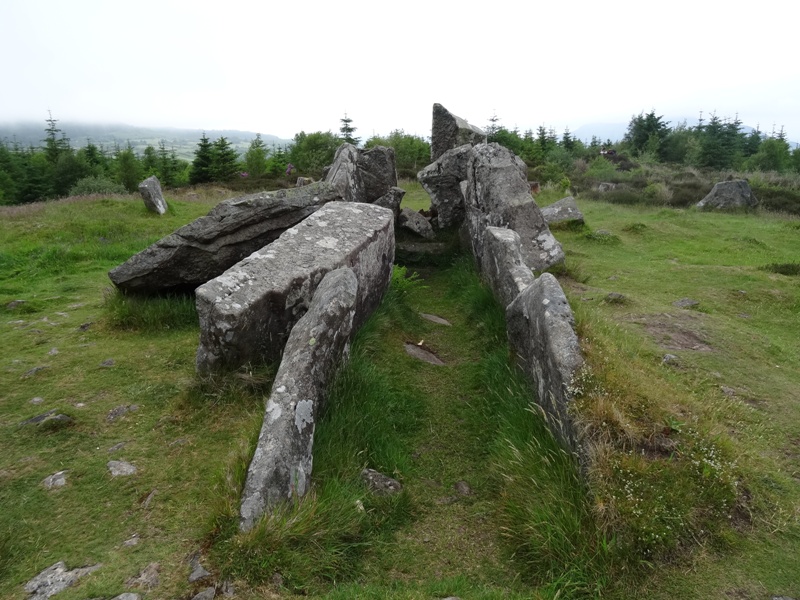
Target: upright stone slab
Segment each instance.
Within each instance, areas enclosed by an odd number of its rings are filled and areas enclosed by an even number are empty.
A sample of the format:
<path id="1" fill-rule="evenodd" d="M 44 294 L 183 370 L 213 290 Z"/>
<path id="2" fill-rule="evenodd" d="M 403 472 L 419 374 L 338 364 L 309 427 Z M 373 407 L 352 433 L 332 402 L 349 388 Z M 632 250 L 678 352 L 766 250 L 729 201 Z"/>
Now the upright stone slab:
<path id="1" fill-rule="evenodd" d="M 431 161 L 434 162 L 448 150 L 466 144 L 473 145 L 486 142 L 487 138 L 486 133 L 479 128 L 471 125 L 465 120 L 451 113 L 440 104 L 434 103 L 433 110 L 431 144 Z"/>
<path id="2" fill-rule="evenodd" d="M 317 415 L 327 396 L 329 385 L 337 369 L 347 356 L 352 333 L 358 293 L 358 282 L 355 274 L 350 268 L 341 268 L 326 273 L 315 292 L 308 311 L 292 329 L 268 400 L 256 450 L 249 466 L 240 507 L 240 529 L 247 532 L 269 508 L 281 502 L 303 496 L 309 488 L 313 462 L 313 438 Z"/>
<path id="3" fill-rule="evenodd" d="M 166 213 L 167 209 L 167 205 L 162 193 L 160 183 L 156 176 L 152 176 L 139 183 L 138 188 L 139 192 L 143 199 L 145 206 L 152 212 L 162 215 Z"/>
<path id="4" fill-rule="evenodd" d="M 465 190 L 466 210 L 466 224 L 473 253 L 480 267 L 485 244 L 485 230 L 487 226 L 511 228 L 519 234 L 521 241 L 521 251 L 524 262 L 534 271 L 542 271 L 565 260 L 563 250 L 552 234 L 531 194 L 525 173 L 527 169 L 521 159 L 498 143 L 475 145 L 470 155 L 467 170 L 468 177 Z"/>
<path id="5" fill-rule="evenodd" d="M 464 144 L 445 152 L 437 159 L 418 173 L 416 177 L 431 198 L 431 208 L 435 210 L 438 228 L 445 228 L 461 224 L 464 219 L 464 197 L 460 184 L 467 179 L 467 167 L 472 148 L 472 144 Z"/>
<path id="6" fill-rule="evenodd" d="M 342 192 L 331 184 L 318 182 L 300 188 L 252 194 L 221 202 L 206 215 L 180 228 L 110 271 L 108 276 L 118 288 L 126 293 L 157 294 L 194 290 L 198 286 L 219 275 L 242 259 L 276 239 L 286 230 L 299 222 L 328 202 L 342 199 Z"/>
<path id="7" fill-rule="evenodd" d="M 569 388 L 575 374 L 583 364 L 578 338 L 575 332 L 573 314 L 561 287 L 555 277 L 548 273 L 544 273 L 522 292 L 506 309 L 506 315 L 509 343 L 519 365 L 531 381 L 537 393 L 536 401 L 543 408 L 550 429 L 566 448 L 579 452 L 578 435 L 569 412 L 569 408 L 573 398 Z"/>
<path id="8" fill-rule="evenodd" d="M 483 278 L 492 290 L 495 297 L 502 306 L 506 307 L 525 289 L 533 283 L 534 277 L 531 271 L 523 261 L 520 250 L 520 236 L 511 229 L 491 227 L 486 228 L 485 242 L 486 246 L 482 259 L 481 272 Z"/>
<path id="9" fill-rule="evenodd" d="M 196 363 L 198 372 L 203 373 L 223 368 L 236 368 L 249 362 L 271 361 L 279 358 L 292 327 L 306 311 L 317 286 L 327 272 L 344 266 L 352 268 L 358 278 L 359 288 L 355 320 L 357 329 L 380 302 L 390 282 L 394 253 L 394 217 L 389 209 L 369 204 L 334 202 L 326 205 L 301 223 L 283 233 L 278 240 L 256 252 L 196 290 L 196 299 L 200 325 L 200 341 Z"/>
<path id="10" fill-rule="evenodd" d="M 394 149 L 380 146 L 365 150 L 361 150 L 350 144 L 345 143 L 338 148 L 335 154 L 333 163 L 328 170 L 324 180 L 338 189 L 345 201 L 352 202 L 372 203 L 388 193 L 392 187 L 397 186 L 397 179 Z"/>

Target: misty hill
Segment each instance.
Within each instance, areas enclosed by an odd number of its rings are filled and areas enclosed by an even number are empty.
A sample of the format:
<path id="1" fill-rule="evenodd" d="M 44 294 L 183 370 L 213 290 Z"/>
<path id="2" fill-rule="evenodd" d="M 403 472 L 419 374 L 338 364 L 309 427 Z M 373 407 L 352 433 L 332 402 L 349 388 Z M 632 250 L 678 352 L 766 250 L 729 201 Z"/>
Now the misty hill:
<path id="1" fill-rule="evenodd" d="M 123 148 L 129 142 L 140 155 L 149 144 L 157 149 L 162 139 L 168 149 L 174 148 L 178 157 L 188 160 L 193 159 L 195 149 L 204 131 L 209 139 L 213 140 L 224 136 L 238 152 L 244 153 L 255 136 L 255 132 L 232 130 L 213 130 L 143 127 L 120 124 L 93 124 L 64 121 L 59 121 L 57 125 L 70 140 L 72 147 L 77 148 L 86 146 L 88 141 L 111 151 L 118 145 Z M 0 123 L 0 141 L 11 143 L 15 141 L 24 147 L 32 146 L 40 147 L 45 136 L 45 129 L 47 125 L 44 121 L 38 122 Z M 267 147 L 284 147 L 293 141 L 262 133 L 261 136 Z"/>

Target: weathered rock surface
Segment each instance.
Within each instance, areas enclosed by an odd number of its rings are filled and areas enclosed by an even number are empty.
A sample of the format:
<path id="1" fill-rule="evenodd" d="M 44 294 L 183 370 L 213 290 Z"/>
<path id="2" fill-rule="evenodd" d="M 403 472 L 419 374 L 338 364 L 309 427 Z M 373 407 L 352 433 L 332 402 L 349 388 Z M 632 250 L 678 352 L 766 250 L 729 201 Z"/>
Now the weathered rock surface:
<path id="1" fill-rule="evenodd" d="M 131 463 L 124 461 L 114 461 L 112 460 L 107 463 L 108 470 L 113 477 L 124 476 L 129 476 L 135 474 L 137 471 L 136 467 Z"/>
<path id="2" fill-rule="evenodd" d="M 320 182 L 299 188 L 254 194 L 223 201 L 206 215 L 180 228 L 110 271 L 109 276 L 114 284 L 123 291 L 141 294 L 154 294 L 189 291 L 219 275 L 239 261 L 278 238 L 285 231 L 298 223 L 328 202 L 343 199 L 342 191 L 329 183 Z"/>
<path id="3" fill-rule="evenodd" d="M 557 280 L 550 273 L 544 273 L 519 295 L 506 309 L 509 343 L 519 365 L 531 381 L 537 392 L 536 400 L 545 413 L 549 427 L 556 437 L 571 451 L 578 451 L 578 437 L 569 413 L 569 407 L 573 398 L 569 388 L 575 374 L 583 364 L 578 338 L 574 329 L 574 317 L 567 300 Z"/>
<path id="4" fill-rule="evenodd" d="M 521 244 L 519 235 L 511 229 L 499 228 L 488 226 L 484 238 L 486 247 L 482 256 L 481 271 L 482 276 L 492 290 L 495 297 L 502 306 L 507 306 L 526 288 L 533 283 L 534 279 L 532 271 L 523 261 L 520 249 Z"/>
<path id="5" fill-rule="evenodd" d="M 391 188 L 397 186 L 397 179 L 394 149 L 380 146 L 375 147 L 368 150 L 360 150 L 350 144 L 342 144 L 337 150 L 332 164 L 323 180 L 339 191 L 343 200 L 349 202 L 372 203 L 388 193 Z"/>
<path id="6" fill-rule="evenodd" d="M 145 205 L 149 211 L 162 215 L 166 213 L 168 207 L 162 193 L 160 182 L 156 176 L 152 176 L 139 183 L 138 190 L 143 200 Z"/>
<path id="7" fill-rule="evenodd" d="M 160 582 L 160 572 L 161 568 L 159 562 L 154 562 L 147 565 L 138 575 L 127 580 L 125 585 L 128 587 L 138 587 L 147 590 L 151 590 L 159 586 Z"/>
<path id="8" fill-rule="evenodd" d="M 373 204 L 386 208 L 392 211 L 396 219 L 398 218 L 400 211 L 400 205 L 404 196 L 406 191 L 401 188 L 395 186 L 390 188 L 388 192 L 383 195 L 373 202 Z"/>
<path id="9" fill-rule="evenodd" d="M 67 471 L 60 471 L 45 478 L 42 482 L 43 486 L 48 490 L 59 487 L 62 487 L 66 485 L 66 475 Z"/>
<path id="10" fill-rule="evenodd" d="M 297 178 L 296 182 L 295 187 L 302 187 L 306 185 L 308 185 L 315 182 L 314 178 L 301 176 Z"/>
<path id="11" fill-rule="evenodd" d="M 519 234 L 521 242 L 521 254 L 526 265 L 534 271 L 541 271 L 564 261 L 564 253 L 558 241 L 554 238 L 530 192 L 530 188 L 526 178 L 526 168 L 522 160 L 507 149 L 495 143 L 474 146 L 469 159 L 465 198 L 466 202 L 466 225 L 470 245 L 480 267 L 485 245 L 485 231 L 488 226 L 511 228 Z"/>
<path id="12" fill-rule="evenodd" d="M 584 217 L 576 203 L 574 197 L 568 196 L 546 207 L 540 209 L 545 221 L 549 226 L 558 223 L 566 223 L 571 222 L 580 223 L 584 223 Z"/>
<path id="13" fill-rule="evenodd" d="M 378 495 L 390 495 L 398 493 L 402 490 L 402 485 L 398 481 L 371 468 L 366 468 L 361 473 L 362 479 L 373 494 Z"/>
<path id="14" fill-rule="evenodd" d="M 407 343 L 403 344 L 405 350 L 408 355 L 427 363 L 438 366 L 443 366 L 447 363 L 444 362 L 432 352 L 425 348 L 417 344 Z"/>
<path id="15" fill-rule="evenodd" d="M 28 600 L 45 600 L 58 593 L 75 584 L 79 578 L 91 573 L 100 568 L 101 564 L 68 570 L 64 562 L 60 561 L 46 569 L 25 584 L 24 588 L 30 595 Z"/>
<path id="16" fill-rule="evenodd" d="M 751 209 L 757 207 L 759 202 L 753 193 L 747 181 L 743 180 L 735 180 L 716 183 L 710 192 L 701 201 L 696 204 L 697 208 L 706 209 L 728 210 L 737 209 Z"/>
<path id="17" fill-rule="evenodd" d="M 486 133 L 479 128 L 471 125 L 465 120 L 451 113 L 440 104 L 434 103 L 433 108 L 431 145 L 431 162 L 435 161 L 448 150 L 466 144 L 476 145 L 487 141 Z"/>
<path id="18" fill-rule="evenodd" d="M 603 193 L 610 191 L 616 188 L 616 184 L 614 183 L 602 182 L 604 183 L 599 183 L 597 187 L 598 192 Z"/>
<path id="19" fill-rule="evenodd" d="M 467 167 L 473 144 L 465 144 L 446 151 L 432 163 L 420 171 L 417 175 L 418 180 L 431 198 L 431 208 L 436 211 L 438 228 L 445 228 L 460 224 L 464 219 L 464 197 L 460 183 L 467 179 Z"/>
<path id="20" fill-rule="evenodd" d="M 355 317 L 359 284 L 355 273 L 348 267 L 327 272 L 317 288 L 308 310 L 292 329 L 268 401 L 256 450 L 249 466 L 240 507 L 240 530 L 250 530 L 263 513 L 280 502 L 303 496 L 309 488 L 313 461 L 313 438 L 317 415 L 327 396 L 327 389 L 336 370 L 347 356 Z"/>
<path id="21" fill-rule="evenodd" d="M 216 595 L 216 587 L 208 587 L 192 597 L 192 600 L 213 600 Z"/>
<path id="22" fill-rule="evenodd" d="M 418 212 L 406 207 L 400 211 L 398 219 L 398 225 L 426 239 L 432 240 L 435 239 L 435 234 L 431 225 L 427 218 L 426 218 Z"/>
<path id="23" fill-rule="evenodd" d="M 202 373 L 222 368 L 235 368 L 251 361 L 271 361 L 279 358 L 292 327 L 307 310 L 317 286 L 327 272 L 346 266 L 352 268 L 359 282 L 359 291 L 355 319 L 357 329 L 380 302 L 389 284 L 394 256 L 394 219 L 391 211 L 376 205 L 335 202 L 327 205 L 301 223 L 285 232 L 272 244 L 253 254 L 224 273 L 195 290 L 200 326 L 200 341 L 196 362 L 197 370 Z"/>
<path id="24" fill-rule="evenodd" d="M 210 576 L 210 572 L 206 570 L 200 562 L 200 558 L 198 554 L 194 554 L 190 557 L 189 564 L 191 571 L 188 580 L 190 584 Z"/>

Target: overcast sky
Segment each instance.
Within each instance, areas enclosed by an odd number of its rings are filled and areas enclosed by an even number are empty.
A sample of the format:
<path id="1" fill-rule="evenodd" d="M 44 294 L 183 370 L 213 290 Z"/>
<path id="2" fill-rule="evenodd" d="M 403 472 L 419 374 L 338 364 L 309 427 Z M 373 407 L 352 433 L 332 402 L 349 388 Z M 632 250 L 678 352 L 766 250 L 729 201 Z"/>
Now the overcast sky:
<path id="1" fill-rule="evenodd" d="M 395 129 L 429 137 L 433 102 L 483 128 L 494 113 L 507 128 L 554 127 L 558 133 L 594 122 L 628 122 L 633 114 L 653 110 L 669 119 L 715 112 L 721 117 L 735 117 L 766 132 L 784 125 L 790 140 L 800 141 L 800 62 L 797 58 L 797 8 L 786 0 L 739 1 L 676 0 L 660 3 L 623 0 L 582 0 L 458 2 L 407 0 L 392 2 L 349 0 L 231 0 L 211 2 L 166 0 L 0 0 L 0 122 L 46 119 L 48 109 L 59 120 L 213 129 L 241 129 L 290 138 L 300 131 L 337 131 L 346 112 L 363 139 Z"/>

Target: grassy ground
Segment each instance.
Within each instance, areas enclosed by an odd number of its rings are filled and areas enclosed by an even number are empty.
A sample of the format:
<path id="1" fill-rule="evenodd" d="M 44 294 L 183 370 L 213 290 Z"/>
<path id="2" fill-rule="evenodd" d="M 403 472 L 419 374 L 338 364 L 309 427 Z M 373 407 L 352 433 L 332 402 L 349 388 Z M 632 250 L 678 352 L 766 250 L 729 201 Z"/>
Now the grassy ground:
<path id="1" fill-rule="evenodd" d="M 798 221 L 772 215 L 724 215 L 579 201 L 589 226 L 555 231 L 569 255 L 561 280 L 571 299 L 590 369 L 576 382 L 584 425 L 597 453 L 589 489 L 580 482 L 574 462 L 553 444 L 531 406 L 526 384 L 509 368 L 502 313 L 463 260 L 442 268 L 418 266 L 420 279 L 398 270 L 388 299 L 354 344 L 352 361 L 338 380 L 316 435 L 315 492 L 245 536 L 235 533 L 235 516 L 242 479 L 263 415 L 263 398 L 270 388 L 272 367 L 264 366 L 202 381 L 193 372 L 198 329 L 192 301 L 178 298 L 135 302 L 112 293 L 106 271 L 226 196 L 224 190 L 169 198 L 169 214 L 149 215 L 134 197 L 86 199 L 3 210 L 0 234 L 0 325 L 5 347 L 0 384 L 0 598 L 24 598 L 23 582 L 60 559 L 70 567 L 101 563 L 103 567 L 58 598 L 109 597 L 133 588 L 125 583 L 154 561 L 160 565 L 160 583 L 145 598 L 188 598 L 205 584 L 188 584 L 189 557 L 198 552 L 216 580 L 231 579 L 240 598 L 323 596 L 331 598 L 531 598 L 675 598 L 800 596 L 797 573 L 800 438 L 798 324 L 800 287 L 790 265 L 797 263 Z M 387 501 L 369 497 L 357 479 L 364 465 L 394 475 L 405 485 L 403 494 Z M 406 355 L 403 343 L 420 344 L 436 353 L 447 365 L 428 365 Z M 111 478 L 105 464 L 110 460 L 128 460 L 139 469 L 133 477 Z M 20 423 L 51 408 L 70 417 L 72 422 Z M 406 182 L 405 204 L 425 209 L 424 190 Z M 66 469 L 67 485 L 46 491 L 43 478 Z M 449 328 L 421 318 L 418 312 L 435 313 L 453 323 Z M 671 303 L 688 296 L 699 304 L 680 309 Z M 559 198 L 545 192 L 537 200 L 543 205 Z"/>
<path id="2" fill-rule="evenodd" d="M 798 261 L 798 219 L 770 214 L 723 214 L 578 201 L 589 225 L 584 229 L 564 229 L 555 233 L 567 249 L 569 277 L 562 279 L 577 313 L 589 362 L 616 386 L 618 407 L 624 415 L 642 414 L 636 404 L 649 404 L 649 415 L 657 414 L 684 451 L 698 433 L 713 444 L 718 454 L 692 458 L 702 464 L 705 475 L 728 471 L 737 490 L 736 504 L 729 514 L 730 526 L 709 537 L 702 529 L 693 534 L 696 553 L 659 565 L 638 595 L 654 598 L 760 597 L 800 594 L 800 578 L 796 560 L 800 539 L 800 470 L 798 466 L 800 379 L 800 322 L 800 283 L 796 276 L 777 273 Z M 641 435 L 641 423 L 616 423 L 630 437 Z M 608 501 L 603 511 L 624 510 L 624 502 Z M 698 302 L 686 309 L 673 304 L 684 297 Z M 606 423 L 614 422 L 616 416 L 605 413 Z M 669 363 L 662 362 L 668 353 L 675 356 Z"/>

